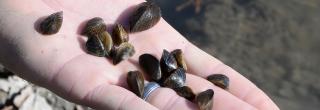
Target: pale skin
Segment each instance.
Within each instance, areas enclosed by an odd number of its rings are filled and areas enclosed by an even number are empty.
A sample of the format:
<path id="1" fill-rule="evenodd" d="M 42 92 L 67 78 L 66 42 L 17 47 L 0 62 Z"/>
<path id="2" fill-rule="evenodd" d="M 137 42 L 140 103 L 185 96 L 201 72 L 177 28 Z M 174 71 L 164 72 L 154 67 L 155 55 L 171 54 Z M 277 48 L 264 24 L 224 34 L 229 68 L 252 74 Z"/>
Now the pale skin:
<path id="1" fill-rule="evenodd" d="M 97 57 L 87 54 L 83 46 L 87 38 L 79 34 L 86 20 L 95 17 L 100 17 L 104 19 L 107 24 L 113 24 L 117 22 L 125 23 L 128 15 L 133 11 L 131 7 L 135 6 L 144 1 L 140 0 L 0 0 L 0 60 L 7 68 L 26 80 L 49 89 L 65 99 L 100 110 L 111 110 L 115 109 L 128 110 L 155 110 L 159 109 L 170 110 L 192 110 L 197 109 L 196 105 L 177 95 L 173 90 L 166 88 L 160 88 L 153 92 L 148 99 L 147 102 L 139 98 L 127 89 L 126 80 L 125 80 L 127 72 L 133 70 L 138 70 L 138 58 L 141 54 L 148 53 L 152 54 L 159 58 L 161 57 L 162 50 L 166 49 L 170 51 L 178 48 L 183 50 L 188 68 L 187 80 L 186 85 L 191 87 L 196 94 L 207 89 L 212 89 L 215 91 L 214 100 L 214 110 L 248 110 L 252 109 L 267 110 L 277 110 L 279 109 L 270 98 L 250 81 L 234 70 L 217 59 L 204 52 L 192 44 L 188 41 L 174 29 L 163 19 L 154 27 L 146 31 L 130 34 L 130 42 L 136 47 L 136 54 L 130 59 L 114 66 L 107 58 Z M 35 31 L 34 26 L 35 22 L 40 18 L 58 11 L 63 11 L 64 19 L 61 29 L 56 35 L 44 36 Z M 228 91 L 220 89 L 203 78 L 215 73 L 222 73 L 226 75 L 230 78 L 230 86 Z"/>

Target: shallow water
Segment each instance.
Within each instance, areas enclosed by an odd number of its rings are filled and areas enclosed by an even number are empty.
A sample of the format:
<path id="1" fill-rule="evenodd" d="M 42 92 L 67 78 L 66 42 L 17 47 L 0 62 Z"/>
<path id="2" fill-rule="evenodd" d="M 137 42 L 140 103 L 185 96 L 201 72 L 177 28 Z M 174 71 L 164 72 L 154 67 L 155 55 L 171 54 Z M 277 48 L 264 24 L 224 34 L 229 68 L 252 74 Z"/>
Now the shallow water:
<path id="1" fill-rule="evenodd" d="M 279 105 L 281 109 L 299 110 L 304 109 L 311 110 L 315 110 L 320 107 L 320 87 L 318 78 L 320 78 L 320 69 L 318 65 L 320 64 L 320 36 L 319 38 L 320 30 L 320 1 L 318 0 L 202 0 L 201 12 L 196 15 L 193 4 L 178 12 L 174 9 L 179 5 L 189 0 L 157 0 L 157 2 L 162 8 L 164 18 L 177 30 L 193 43 L 212 55 L 218 58 L 238 71 L 243 75 L 248 78 L 264 91 Z"/>

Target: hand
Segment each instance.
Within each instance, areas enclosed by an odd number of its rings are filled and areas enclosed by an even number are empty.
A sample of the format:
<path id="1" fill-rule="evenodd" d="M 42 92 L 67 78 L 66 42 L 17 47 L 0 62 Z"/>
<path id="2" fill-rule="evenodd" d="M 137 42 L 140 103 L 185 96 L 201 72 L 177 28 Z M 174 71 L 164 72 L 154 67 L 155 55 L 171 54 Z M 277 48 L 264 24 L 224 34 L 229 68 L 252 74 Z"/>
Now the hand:
<path id="1" fill-rule="evenodd" d="M 146 31 L 134 34 L 130 34 L 130 41 L 134 46 L 136 50 L 136 54 L 131 58 L 115 66 L 106 58 L 92 56 L 86 53 L 84 46 L 87 38 L 79 34 L 86 21 L 94 17 L 102 17 L 108 25 L 117 22 L 124 23 L 128 16 L 133 11 L 130 7 L 136 6 L 144 0 L 97 0 L 93 1 L 87 0 L 0 0 L 0 61 L 8 68 L 23 78 L 34 83 L 44 87 L 73 102 L 89 106 L 95 109 L 113 109 L 136 110 L 148 109 L 152 110 L 161 109 L 186 110 L 193 109 L 197 109 L 196 105 L 177 95 L 173 90 L 166 88 L 160 88 L 153 92 L 148 99 L 148 103 L 139 98 L 126 89 L 126 75 L 129 70 L 138 70 L 138 58 L 141 54 L 148 53 L 155 55 L 159 60 L 163 49 L 171 50 L 179 48 L 183 50 L 188 68 L 187 80 L 186 85 L 192 88 L 196 94 L 210 88 L 215 91 L 214 100 L 214 110 L 244 110 L 251 109 L 272 110 L 279 109 L 270 99 L 268 96 L 247 79 L 240 74 L 213 57 L 199 49 L 189 42 L 162 19 L 156 26 Z M 47 16 L 58 11 L 64 11 L 64 19 L 61 30 L 56 34 L 49 36 L 44 36 L 35 31 L 34 27 L 34 23 L 41 17 Z M 222 90 L 204 79 L 207 76 L 214 73 L 225 73 L 230 79 L 230 86 L 229 91 Z"/>

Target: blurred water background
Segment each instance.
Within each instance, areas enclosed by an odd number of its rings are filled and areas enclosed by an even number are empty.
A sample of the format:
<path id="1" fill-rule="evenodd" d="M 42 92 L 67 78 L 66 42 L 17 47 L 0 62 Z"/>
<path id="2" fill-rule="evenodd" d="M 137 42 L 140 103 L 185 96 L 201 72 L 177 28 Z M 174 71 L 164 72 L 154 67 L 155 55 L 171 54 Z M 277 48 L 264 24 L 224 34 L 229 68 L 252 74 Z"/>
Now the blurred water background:
<path id="1" fill-rule="evenodd" d="M 164 18 L 176 29 L 189 40 L 202 49 L 221 60 L 238 71 L 243 75 L 248 78 L 264 91 L 284 110 L 318 110 L 320 107 L 320 22 L 320 0 L 201 0 L 201 11 L 195 14 L 195 8 L 193 4 L 177 12 L 176 8 L 189 0 L 156 0 L 162 8 Z"/>

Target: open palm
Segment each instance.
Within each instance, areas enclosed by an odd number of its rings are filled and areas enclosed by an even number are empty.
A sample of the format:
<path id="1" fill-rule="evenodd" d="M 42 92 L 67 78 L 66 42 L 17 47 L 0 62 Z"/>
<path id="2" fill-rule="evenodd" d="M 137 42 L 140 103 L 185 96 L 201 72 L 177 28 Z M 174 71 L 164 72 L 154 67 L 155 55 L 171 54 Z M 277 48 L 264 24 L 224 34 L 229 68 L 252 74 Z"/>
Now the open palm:
<path id="1" fill-rule="evenodd" d="M 214 109 L 218 110 L 267 109 L 273 110 L 278 108 L 264 93 L 248 80 L 232 69 L 213 57 L 207 54 L 190 43 L 162 19 L 156 26 L 146 31 L 129 35 L 130 39 L 129 42 L 135 46 L 136 54 L 128 60 L 122 62 L 115 66 L 108 59 L 101 57 L 97 57 L 87 54 L 84 47 L 87 37 L 80 35 L 80 32 L 86 21 L 94 17 L 100 17 L 104 19 L 106 24 L 110 25 L 108 29 L 116 22 L 126 24 L 128 16 L 132 11 L 133 7 L 144 1 L 142 0 L 0 0 L 0 61 L 4 63 L 8 68 L 27 80 L 50 89 L 59 95 L 67 99 L 77 103 L 89 106 L 96 109 L 122 109 L 126 110 L 153 109 L 166 109 L 181 110 L 196 109 L 196 105 L 177 95 L 173 90 L 166 88 L 160 88 L 153 92 L 146 102 L 136 96 L 125 88 L 127 88 L 125 77 L 128 71 L 139 70 L 138 63 L 138 58 L 141 54 L 148 53 L 152 54 L 160 59 L 163 49 L 171 50 L 179 48 L 183 50 L 188 68 L 187 80 L 186 85 L 192 88 L 196 94 L 210 88 L 215 91 L 214 102 Z M 38 19 L 58 11 L 63 11 L 64 15 L 62 27 L 57 34 L 49 36 L 44 36 L 35 31 L 34 26 Z M 215 86 L 202 78 L 215 73 L 222 73 L 227 75 L 230 79 L 230 87 L 228 91 L 223 90 Z"/>

